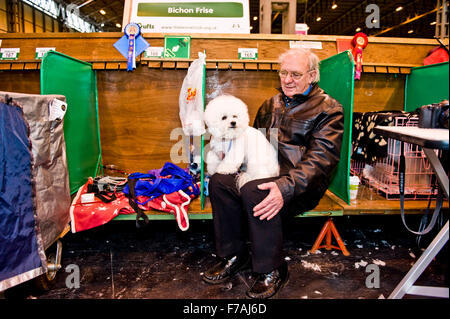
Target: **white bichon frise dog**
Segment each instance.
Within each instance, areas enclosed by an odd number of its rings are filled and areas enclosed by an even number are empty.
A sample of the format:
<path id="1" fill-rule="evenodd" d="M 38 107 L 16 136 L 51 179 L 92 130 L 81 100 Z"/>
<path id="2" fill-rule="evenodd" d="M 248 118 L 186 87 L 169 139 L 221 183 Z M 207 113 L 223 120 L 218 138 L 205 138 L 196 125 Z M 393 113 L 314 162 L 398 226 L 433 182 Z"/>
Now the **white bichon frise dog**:
<path id="1" fill-rule="evenodd" d="M 246 183 L 252 180 L 277 176 L 279 175 L 278 155 L 275 149 L 269 142 L 261 131 L 249 126 L 249 117 L 246 104 L 242 100 L 230 95 L 222 95 L 209 102 L 204 113 L 204 119 L 209 131 L 212 135 L 210 143 L 210 149 L 206 156 L 207 170 L 211 176 L 215 173 L 226 174 L 230 174 L 239 173 L 237 181 L 238 190 Z"/>

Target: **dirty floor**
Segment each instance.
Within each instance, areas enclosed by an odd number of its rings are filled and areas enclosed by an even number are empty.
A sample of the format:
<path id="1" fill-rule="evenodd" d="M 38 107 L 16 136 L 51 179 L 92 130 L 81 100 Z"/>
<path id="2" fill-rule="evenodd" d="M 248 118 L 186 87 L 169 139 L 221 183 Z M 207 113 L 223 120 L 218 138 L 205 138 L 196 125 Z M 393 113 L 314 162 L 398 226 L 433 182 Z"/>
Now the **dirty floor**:
<path id="1" fill-rule="evenodd" d="M 133 221 L 113 221 L 103 226 L 76 234 L 68 233 L 63 239 L 62 267 L 47 291 L 38 290 L 31 281 L 4 292 L 4 298 L 9 299 L 245 299 L 245 292 L 253 282 L 251 271 L 241 273 L 229 282 L 218 285 L 209 285 L 201 281 L 200 276 L 203 271 L 215 263 L 212 220 L 192 220 L 188 232 L 179 232 L 175 221 L 152 221 L 146 229 L 136 229 Z M 335 224 L 351 255 L 347 257 L 337 250 L 328 251 L 324 249 L 315 254 L 308 253 L 327 218 L 297 218 L 286 226 L 285 252 L 290 272 L 290 280 L 277 296 L 278 299 L 386 299 L 437 233 L 438 225 L 431 234 L 423 236 L 418 245 L 417 237 L 406 230 L 399 215 L 387 216 L 347 216 L 334 218 Z M 448 245 L 445 246 L 416 283 L 418 285 L 448 287 Z M 411 214 L 406 218 L 412 228 L 419 224 L 420 216 Z M 74 266 L 79 268 L 79 288 L 69 288 L 75 281 Z M 404 299 L 426 298 L 408 295 Z M 377 268 L 380 275 L 375 277 Z"/>

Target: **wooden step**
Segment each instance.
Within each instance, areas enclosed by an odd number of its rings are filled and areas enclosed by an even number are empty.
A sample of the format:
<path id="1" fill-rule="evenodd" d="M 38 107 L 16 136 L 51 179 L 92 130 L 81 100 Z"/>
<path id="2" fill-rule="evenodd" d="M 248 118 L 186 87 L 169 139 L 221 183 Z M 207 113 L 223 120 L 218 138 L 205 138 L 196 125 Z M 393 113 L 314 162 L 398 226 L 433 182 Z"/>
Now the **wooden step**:
<path id="1" fill-rule="evenodd" d="M 313 210 L 297 215 L 297 217 L 316 217 L 333 216 L 356 215 L 385 215 L 400 214 L 400 204 L 399 200 L 388 200 L 368 187 L 362 185 L 359 190 L 357 199 L 348 204 L 328 190 L 325 195 Z M 189 219 L 212 219 L 212 208 L 208 196 L 205 200 L 204 208 L 201 210 L 201 202 L 199 196 L 190 203 L 189 212 Z M 428 200 L 405 200 L 405 214 L 423 214 L 426 209 L 428 204 Z M 152 210 L 145 212 L 149 219 L 156 220 L 175 220 L 174 214 Z M 119 215 L 113 220 L 135 220 L 137 214 L 130 214 L 128 215 Z M 443 208 L 448 210 L 449 206 L 448 201 L 444 201 Z M 429 210 L 435 209 L 435 200 L 433 199 Z"/>
<path id="2" fill-rule="evenodd" d="M 310 211 L 297 216 L 300 217 L 328 216 L 342 216 L 343 212 L 342 207 L 329 197 L 325 195 L 319 203 L 317 207 Z M 204 207 L 202 211 L 201 206 L 201 202 L 199 197 L 193 200 L 190 205 L 189 210 L 189 219 L 212 219 L 212 209 L 211 204 L 208 197 L 206 197 Z M 173 214 L 168 213 L 164 212 L 153 211 L 147 211 L 145 212 L 149 219 L 170 220 L 175 219 Z M 121 215 L 117 216 L 114 220 L 133 220 L 136 218 L 136 214 L 130 214 L 128 215 Z"/>
<path id="3" fill-rule="evenodd" d="M 357 198 L 348 204 L 329 191 L 325 194 L 332 200 L 342 207 L 345 215 L 386 215 L 399 214 L 401 213 L 400 206 L 400 201 L 396 199 L 387 200 L 386 198 L 364 185 L 360 185 Z M 428 199 L 419 200 L 415 200 L 405 200 L 404 205 L 406 214 L 423 214 L 428 205 Z M 431 212 L 435 207 L 435 199 L 432 199 L 430 207 Z M 449 206 L 448 201 L 444 201 L 443 205 L 443 209 L 448 209 Z"/>

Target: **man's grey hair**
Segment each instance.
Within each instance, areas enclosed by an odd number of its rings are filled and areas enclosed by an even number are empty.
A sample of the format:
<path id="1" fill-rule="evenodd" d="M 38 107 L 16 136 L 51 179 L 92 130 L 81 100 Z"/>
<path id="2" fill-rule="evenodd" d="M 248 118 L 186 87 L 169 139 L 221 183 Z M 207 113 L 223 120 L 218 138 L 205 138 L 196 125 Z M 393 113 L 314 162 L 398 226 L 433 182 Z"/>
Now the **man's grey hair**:
<path id="1" fill-rule="evenodd" d="M 316 76 L 313 81 L 313 83 L 315 83 L 319 82 L 320 78 L 319 65 L 320 60 L 317 55 L 310 50 L 309 49 L 301 48 L 291 48 L 280 55 L 278 59 L 279 63 L 281 64 L 286 60 L 288 56 L 294 56 L 295 58 L 296 59 L 301 60 L 307 58 L 309 63 L 309 71 L 316 70 Z"/>

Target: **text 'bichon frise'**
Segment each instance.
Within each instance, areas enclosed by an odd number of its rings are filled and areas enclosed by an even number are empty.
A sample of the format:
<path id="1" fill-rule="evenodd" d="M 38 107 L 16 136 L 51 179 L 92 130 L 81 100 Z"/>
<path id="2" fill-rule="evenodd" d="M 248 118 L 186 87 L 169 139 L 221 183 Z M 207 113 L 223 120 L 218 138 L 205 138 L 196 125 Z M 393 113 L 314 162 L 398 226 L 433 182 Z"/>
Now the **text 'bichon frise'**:
<path id="1" fill-rule="evenodd" d="M 229 174 L 239 173 L 237 183 L 239 189 L 246 183 L 252 180 L 278 176 L 279 172 L 278 158 L 276 150 L 269 142 L 261 131 L 249 126 L 249 117 L 246 104 L 242 100 L 230 95 L 222 95 L 209 102 L 204 113 L 204 119 L 209 131 L 212 135 L 210 143 L 210 149 L 206 157 L 207 169 L 209 174 L 213 175 L 214 173 Z"/>

